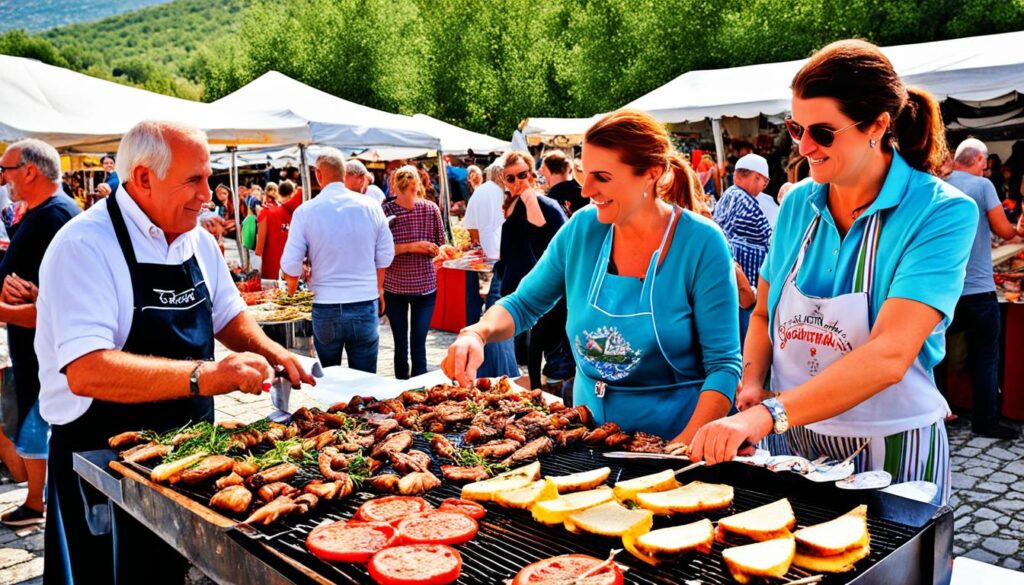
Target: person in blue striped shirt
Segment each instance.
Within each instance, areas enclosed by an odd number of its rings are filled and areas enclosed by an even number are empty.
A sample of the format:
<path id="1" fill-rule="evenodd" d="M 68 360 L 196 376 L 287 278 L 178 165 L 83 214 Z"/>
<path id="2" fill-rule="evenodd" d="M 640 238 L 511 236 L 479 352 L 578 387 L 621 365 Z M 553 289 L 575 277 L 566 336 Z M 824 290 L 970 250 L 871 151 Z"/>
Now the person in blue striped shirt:
<path id="1" fill-rule="evenodd" d="M 725 191 L 714 210 L 713 220 L 722 228 L 733 256 L 752 287 L 757 290 L 758 275 L 767 253 L 771 230 L 769 222 L 757 200 L 757 196 L 769 183 L 769 168 L 766 159 L 756 154 L 750 153 L 740 158 L 735 165 L 734 184 Z M 740 340 L 742 346 L 753 305 L 745 307 L 741 306 L 739 312 Z"/>

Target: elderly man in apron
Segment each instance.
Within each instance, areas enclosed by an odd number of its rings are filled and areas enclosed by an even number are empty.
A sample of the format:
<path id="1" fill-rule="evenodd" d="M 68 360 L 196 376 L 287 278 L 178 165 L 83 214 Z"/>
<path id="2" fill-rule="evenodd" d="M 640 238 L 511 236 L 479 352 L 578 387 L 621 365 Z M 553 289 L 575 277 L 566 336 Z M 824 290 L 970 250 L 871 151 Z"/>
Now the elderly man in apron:
<path id="1" fill-rule="evenodd" d="M 213 396 L 237 390 L 258 395 L 279 370 L 295 385 L 313 382 L 290 353 L 266 337 L 245 309 L 214 239 L 196 226 L 198 214 L 211 197 L 208 181 L 211 173 L 205 135 L 194 128 L 163 122 L 140 122 L 122 139 L 117 159 L 121 184 L 117 191 L 59 232 L 42 263 L 38 331 L 35 347 L 40 360 L 41 411 L 52 426 L 44 583 L 181 583 L 187 565 L 181 556 L 83 482 L 72 469 L 72 452 L 106 448 L 108 437 L 127 430 L 151 429 L 162 431 L 200 421 L 213 422 Z M 214 362 L 214 338 L 238 353 Z"/>

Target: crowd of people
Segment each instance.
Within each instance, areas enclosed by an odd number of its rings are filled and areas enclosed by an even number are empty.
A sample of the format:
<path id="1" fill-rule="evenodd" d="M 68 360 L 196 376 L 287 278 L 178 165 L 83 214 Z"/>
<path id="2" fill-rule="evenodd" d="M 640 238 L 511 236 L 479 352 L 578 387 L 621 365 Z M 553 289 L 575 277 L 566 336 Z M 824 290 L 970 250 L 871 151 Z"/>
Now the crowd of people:
<path id="1" fill-rule="evenodd" d="M 462 385 L 480 376 L 519 375 L 524 364 L 530 385 L 589 408 L 598 424 L 614 420 L 626 432 L 646 432 L 689 447 L 693 460 L 728 461 L 754 444 L 812 459 L 853 457 L 857 471 L 884 470 L 897 482 L 924 480 L 937 485 L 936 503 L 949 501 L 950 472 L 945 420 L 952 414 L 940 390 L 946 333 L 966 332 L 973 393 L 972 431 L 984 437 L 1013 438 L 1018 433 L 1000 422 L 997 397 L 999 317 L 989 253 L 993 235 L 1008 240 L 1024 234 L 1024 219 L 1019 220 L 1021 152 L 1002 165 L 979 140 L 966 139 L 950 153 L 935 98 L 905 86 L 879 48 L 862 41 L 840 41 L 817 52 L 793 78 L 792 114 L 784 124 L 795 148 L 784 167 L 741 144 L 727 165 L 679 153 L 665 127 L 643 111 L 621 110 L 603 116 L 584 135 L 580 160 L 556 149 L 540 156 L 514 150 L 483 166 L 449 157 L 444 168 L 452 193 L 449 210 L 439 208 L 436 180 L 424 165 L 395 163 L 382 178 L 334 148 L 321 149 L 312 167 L 317 193 L 303 194 L 294 167 L 239 189 L 213 183 L 205 134 L 177 123 L 141 122 L 124 135 L 116 157 L 105 157 L 94 204 L 84 213 L 62 186 L 59 155 L 53 147 L 32 138 L 11 144 L 0 159 L 0 186 L 15 204 L 4 222 L 11 243 L 0 265 L 0 320 L 6 323 L 12 366 L 3 371 L 1 459 L 29 487 L 27 501 L 0 516 L 0 522 L 17 527 L 46 521 L 46 582 L 142 580 L 157 566 L 170 575 L 185 570 L 182 557 L 97 493 L 78 483 L 71 452 L 103 448 L 108 438 L 125 430 L 164 429 L 213 418 L 213 397 L 237 390 L 257 394 L 278 374 L 296 386 L 315 383 L 293 354 L 267 337 L 245 309 L 224 258 L 223 238 L 234 238 L 258 258 L 263 278 L 282 279 L 291 294 L 303 283 L 315 294 L 312 312 L 313 343 L 320 363 L 377 372 L 380 317 L 387 315 L 394 338 L 394 372 L 401 379 L 427 372 L 426 338 L 437 297 L 439 251 L 447 243 L 442 211 L 462 216 L 472 245 L 497 262 L 484 295 L 476 272 L 467 279 L 467 326 L 460 331 L 440 367 Z M 215 339 L 234 353 L 214 361 Z"/>

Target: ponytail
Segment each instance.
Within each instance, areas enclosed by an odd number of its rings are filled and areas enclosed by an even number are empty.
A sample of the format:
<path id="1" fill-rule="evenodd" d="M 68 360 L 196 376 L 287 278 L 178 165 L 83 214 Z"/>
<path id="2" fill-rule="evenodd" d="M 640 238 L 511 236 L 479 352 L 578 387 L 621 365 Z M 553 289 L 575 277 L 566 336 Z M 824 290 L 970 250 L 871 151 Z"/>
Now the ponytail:
<path id="1" fill-rule="evenodd" d="M 891 125 L 896 148 L 909 165 L 919 170 L 934 173 L 940 168 L 948 152 L 944 125 L 939 104 L 929 92 L 916 88 L 907 88 L 908 100 Z"/>
<path id="2" fill-rule="evenodd" d="M 668 169 L 659 187 L 659 197 L 665 201 L 704 216 L 710 215 L 703 196 L 703 189 L 695 172 L 680 154 L 673 150 L 667 155 L 668 163 Z"/>

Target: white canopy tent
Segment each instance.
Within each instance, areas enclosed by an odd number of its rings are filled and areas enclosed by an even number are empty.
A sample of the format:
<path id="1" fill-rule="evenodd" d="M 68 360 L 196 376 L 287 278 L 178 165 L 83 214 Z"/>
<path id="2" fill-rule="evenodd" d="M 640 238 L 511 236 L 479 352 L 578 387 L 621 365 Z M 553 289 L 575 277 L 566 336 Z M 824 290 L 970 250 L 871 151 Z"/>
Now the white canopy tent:
<path id="1" fill-rule="evenodd" d="M 1024 92 L 1024 31 L 882 48 L 906 83 L 932 91 L 939 100 L 952 99 L 974 101 L 991 100 L 1015 92 Z M 708 118 L 712 120 L 721 161 L 721 135 L 718 120 L 724 117 L 750 118 L 760 116 L 780 116 L 789 111 L 791 92 L 789 86 L 794 76 L 806 60 L 797 60 L 715 70 L 690 71 L 625 106 L 645 110 L 664 123 L 692 122 Z"/>
<path id="2" fill-rule="evenodd" d="M 212 146 L 280 145 L 309 140 L 309 130 L 305 121 L 284 108 L 256 111 L 238 108 L 230 109 L 158 94 L 89 76 L 29 59 L 0 55 L 0 140 L 10 142 L 18 139 L 32 137 L 41 139 L 64 151 L 95 152 L 116 150 L 121 136 L 142 119 L 156 119 L 187 122 L 207 131 Z"/>
<path id="3" fill-rule="evenodd" d="M 529 145 L 535 145 L 541 143 L 557 146 L 563 148 L 576 145 L 580 142 L 587 129 L 601 116 L 599 114 L 589 118 L 525 118 L 520 125 L 519 130 L 525 137 Z"/>
<path id="4" fill-rule="evenodd" d="M 412 117 L 422 128 L 440 137 L 442 149 L 445 153 L 456 154 L 464 154 L 471 150 L 476 154 L 502 153 L 510 149 L 510 143 L 487 135 L 470 131 L 423 114 L 416 114 Z"/>

